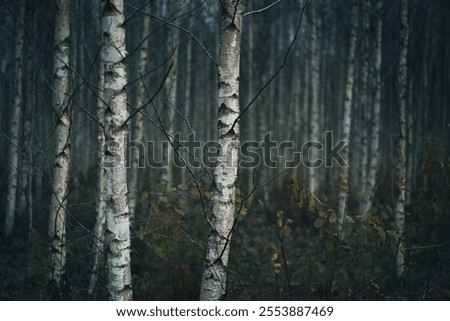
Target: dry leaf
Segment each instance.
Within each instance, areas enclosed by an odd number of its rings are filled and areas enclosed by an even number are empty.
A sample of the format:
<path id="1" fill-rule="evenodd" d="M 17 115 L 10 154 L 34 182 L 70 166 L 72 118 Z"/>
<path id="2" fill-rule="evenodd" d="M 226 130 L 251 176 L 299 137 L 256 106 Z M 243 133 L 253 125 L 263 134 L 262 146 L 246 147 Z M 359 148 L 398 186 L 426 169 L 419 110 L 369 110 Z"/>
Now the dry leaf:
<path id="1" fill-rule="evenodd" d="M 281 272 L 281 264 L 279 263 L 275 263 L 274 265 L 275 273 L 278 274 Z"/>
<path id="2" fill-rule="evenodd" d="M 337 216 L 334 212 L 330 215 L 329 220 L 329 221 L 331 224 L 335 224 L 337 221 Z"/>
<path id="3" fill-rule="evenodd" d="M 239 214 L 242 216 L 247 216 L 248 212 L 248 209 L 244 207 L 243 206 L 240 210 Z"/>

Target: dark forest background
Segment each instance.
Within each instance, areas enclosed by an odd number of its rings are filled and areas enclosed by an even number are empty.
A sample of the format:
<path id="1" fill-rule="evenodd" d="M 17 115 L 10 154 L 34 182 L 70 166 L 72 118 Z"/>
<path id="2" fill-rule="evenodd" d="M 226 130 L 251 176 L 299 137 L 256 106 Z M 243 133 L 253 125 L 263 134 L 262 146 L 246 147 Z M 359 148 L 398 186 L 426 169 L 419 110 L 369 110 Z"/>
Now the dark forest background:
<path id="1" fill-rule="evenodd" d="M 400 236 L 395 225 L 394 213 L 399 115 L 397 80 L 400 42 L 399 1 L 383 1 L 382 11 L 378 12 L 374 1 L 359 1 L 359 5 L 352 111 L 352 126 L 348 146 L 349 182 L 347 216 L 342 239 L 337 236 L 336 212 L 339 204 L 340 166 L 316 168 L 318 190 L 311 195 L 308 168 L 301 164 L 295 168 L 285 168 L 282 161 L 293 156 L 289 152 L 276 158 L 278 164 L 274 169 L 263 164 L 251 169 L 239 168 L 237 204 L 241 205 L 234 228 L 228 272 L 227 300 L 450 300 L 450 115 L 450 2 L 443 0 L 409 0 L 409 27 L 406 128 L 405 228 Z M 326 131 L 332 131 L 336 142 L 342 138 L 344 103 L 350 37 L 352 1 L 314 0 L 309 2 L 301 17 L 303 1 L 283 0 L 265 11 L 245 16 L 242 36 L 240 89 L 241 109 L 258 97 L 241 119 L 241 142 L 250 140 L 261 142 L 267 132 L 276 142 L 293 141 L 295 152 L 310 138 L 311 126 L 319 126 L 319 141 L 324 142 Z M 201 142 L 214 141 L 217 135 L 217 69 L 220 2 L 199 0 L 153 1 L 146 8 L 150 14 L 150 34 L 143 34 L 141 9 L 145 1 L 125 0 L 129 111 L 137 105 L 139 79 L 144 80 L 150 93 L 156 93 L 165 79 L 171 57 L 177 53 L 172 83 L 176 83 L 175 103 L 168 107 L 169 95 L 167 87 L 158 92 L 154 105 L 144 110 L 144 140 L 154 142 L 157 149 L 150 156 L 157 160 L 167 157 L 159 142 L 166 140 L 165 129 L 170 127 L 184 139 L 192 132 Z M 55 4 L 46 0 L 26 0 L 22 69 L 19 181 L 13 233 L 0 239 L 0 300 L 45 300 L 49 270 L 47 226 L 52 182 L 52 161 L 56 116 L 52 106 L 53 51 Z M 196 300 L 199 295 L 208 228 L 202 213 L 202 202 L 208 208 L 212 193 L 211 169 L 193 168 L 191 174 L 185 168 L 175 168 L 169 185 L 164 179 L 165 169 L 146 167 L 138 169 L 138 187 L 134 192 L 137 203 L 131 225 L 133 290 L 135 300 Z M 70 70 L 73 93 L 71 111 L 71 160 L 67 225 L 67 279 L 71 300 L 108 300 L 106 268 L 103 264 L 94 293 L 87 293 L 92 265 L 93 230 L 96 218 L 98 157 L 97 89 L 101 40 L 99 2 L 90 0 L 73 0 L 71 4 Z M 3 17 L 0 21 L 0 222 L 4 222 L 9 170 L 10 131 L 16 82 L 15 55 L 19 18 L 19 1 L 1 0 L 0 7 Z M 382 23 L 380 146 L 375 151 L 368 142 L 375 91 L 374 61 L 375 25 L 380 19 Z M 368 220 L 361 220 L 359 209 L 368 169 L 361 161 L 365 152 L 368 159 L 378 154 L 376 186 Z M 149 64 L 143 67 L 137 51 L 147 36 L 149 40 Z M 400 249 L 405 255 L 405 272 L 401 279 L 396 277 L 396 255 Z M 248 1 L 246 12 L 252 12 L 277 1 Z M 130 140 L 135 129 L 135 118 L 129 122 Z M 313 87 L 318 87 L 318 101 L 313 101 Z M 301 18 L 301 27 L 294 43 L 295 31 Z M 260 92 L 282 65 L 275 78 Z M 314 26 L 317 38 L 310 37 Z M 314 69 L 319 77 L 314 85 Z M 364 82 L 364 70 L 369 73 Z"/>

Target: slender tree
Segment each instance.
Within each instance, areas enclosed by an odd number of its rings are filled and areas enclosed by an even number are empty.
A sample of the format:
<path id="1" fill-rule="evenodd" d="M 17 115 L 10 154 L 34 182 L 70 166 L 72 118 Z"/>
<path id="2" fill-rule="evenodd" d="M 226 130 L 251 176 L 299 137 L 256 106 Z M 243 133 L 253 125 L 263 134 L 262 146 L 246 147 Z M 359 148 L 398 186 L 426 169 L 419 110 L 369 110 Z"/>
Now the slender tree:
<path id="1" fill-rule="evenodd" d="M 254 71 L 255 65 L 253 57 L 254 51 L 254 20 L 250 18 L 246 26 L 248 34 L 247 64 L 248 86 L 247 99 L 250 100 L 254 98 L 255 92 L 255 84 L 256 80 L 254 78 L 255 73 Z M 249 119 L 247 139 L 253 139 L 253 137 L 256 137 L 256 124 L 257 122 L 252 119 Z M 251 168 L 248 172 L 248 177 L 247 184 L 249 193 L 253 188 L 253 171 Z M 247 201 L 248 207 L 252 202 L 252 195 L 250 195 Z M 247 5 L 248 10 L 249 9 Z"/>
<path id="2" fill-rule="evenodd" d="M 405 227 L 405 207 L 404 209 L 405 195 L 406 163 L 406 125 L 407 73 L 407 58 L 409 33 L 408 18 L 408 0 L 401 0 L 400 5 L 400 46 L 398 78 L 397 80 L 398 90 L 397 100 L 399 108 L 399 126 L 400 132 L 397 141 L 397 153 L 396 184 L 394 192 L 395 208 L 395 220 L 399 237 L 399 242 L 396 257 L 397 276 L 401 277 L 404 271 L 404 240 L 403 242 Z"/>
<path id="3" fill-rule="evenodd" d="M 189 122 L 191 118 L 191 107 L 192 75 L 192 64 L 193 60 L 192 53 L 193 55 L 192 37 L 189 36 L 187 41 L 186 48 L 186 74 L 185 78 L 184 99 L 183 97 L 184 105 L 184 115 L 188 121 L 184 123 L 185 125 L 185 134 L 188 135 L 191 131 Z M 192 14 L 188 16 L 187 29 L 191 30 L 193 26 L 193 16 Z M 182 173 L 182 184 L 185 185 L 187 181 L 189 176 L 187 171 Z"/>
<path id="4" fill-rule="evenodd" d="M 344 103 L 343 120 L 343 139 L 348 140 L 350 139 L 350 132 L 352 119 L 351 114 L 352 108 L 355 67 L 356 46 L 357 38 L 358 16 L 358 1 L 353 0 L 352 5 L 351 21 L 350 42 L 348 57 L 347 74 Z M 339 175 L 340 179 L 339 204 L 338 217 L 338 225 L 342 228 L 347 209 L 348 197 L 348 192 L 349 188 L 348 183 L 349 166 L 341 166 Z M 348 160 L 349 149 L 345 148 L 342 152 L 342 157 L 346 160 Z"/>
<path id="5" fill-rule="evenodd" d="M 102 166 L 99 166 L 97 173 L 97 183 L 98 191 L 96 209 L 96 220 L 93 232 L 94 238 L 92 252 L 94 257 L 88 289 L 89 294 L 93 294 L 97 283 L 105 247 L 105 229 L 106 215 L 105 211 L 106 207 L 105 198 L 105 172 Z M 105 108 L 103 91 L 104 85 L 104 67 L 102 58 L 100 54 L 99 59 L 98 83 L 97 112 L 97 117 L 100 124 L 104 124 L 104 118 Z M 98 163 L 102 165 L 104 161 L 103 148 L 105 141 L 103 126 L 98 126 L 98 132 L 97 141 L 99 150 L 98 155 Z M 98 17 L 97 17 L 99 32 L 101 29 L 101 19 L 100 15 L 102 6 L 101 1 L 98 1 Z M 102 38 L 100 35 L 100 41 Z"/>
<path id="6" fill-rule="evenodd" d="M 175 124 L 174 124 L 177 107 L 177 97 L 178 83 L 177 76 L 179 49 L 179 29 L 175 28 L 170 31 L 167 43 L 167 52 L 172 55 L 169 63 L 174 65 L 172 72 L 168 75 L 165 88 L 167 96 L 167 103 L 166 107 L 168 119 L 167 133 L 170 141 L 172 141 L 172 138 L 175 132 Z M 165 168 L 165 172 L 162 177 L 163 181 L 165 182 L 167 191 L 171 191 L 174 184 L 174 150 L 169 143 L 167 151 L 167 165 Z M 165 7 L 167 10 L 167 19 L 168 21 L 173 10 L 179 8 L 179 0 L 177 0 L 175 6 L 169 5 L 174 1 L 165 3 Z"/>
<path id="7" fill-rule="evenodd" d="M 361 1 L 361 8 L 362 30 L 361 34 L 362 50 L 360 61 L 360 76 L 358 92 L 358 107 L 356 111 L 359 111 L 359 121 L 353 123 L 355 129 L 354 134 L 359 140 L 359 144 L 357 144 L 354 155 L 354 166 L 358 172 L 351 176 L 353 186 L 358 188 L 357 194 L 359 198 L 363 198 L 365 193 L 367 174 L 369 146 L 368 142 L 369 136 L 369 121 L 371 118 L 371 97 L 369 87 L 372 78 L 369 78 L 369 57 L 371 57 L 371 47 L 372 39 L 370 31 L 370 18 L 369 7 L 370 3 L 367 1 Z"/>
<path id="8" fill-rule="evenodd" d="M 106 232 L 108 276 L 108 289 L 112 300 L 132 300 L 132 294 L 130 260 L 130 235 L 126 159 L 126 148 L 127 126 L 126 121 L 128 116 L 127 107 L 127 97 L 125 86 L 127 82 L 125 61 L 126 53 L 125 47 L 124 8 L 123 0 L 104 0 L 102 15 L 102 26 L 103 40 L 102 57 L 104 64 L 104 100 L 106 104 L 103 117 L 103 126 L 105 138 L 103 167 L 105 171 Z"/>
<path id="9" fill-rule="evenodd" d="M 382 52 L 382 19 L 378 17 L 375 27 L 375 47 L 374 54 L 375 56 L 373 70 L 375 85 L 372 116 L 370 120 L 371 135 L 370 138 L 370 147 L 371 153 L 370 153 L 368 173 L 366 178 L 363 198 L 360 204 L 360 212 L 364 219 L 367 219 L 375 191 L 376 177 L 377 170 L 380 157 L 379 139 L 380 123 L 381 97 L 381 74 Z M 376 12 L 382 12 L 382 1 L 378 0 L 376 3 Z M 361 165 L 364 166 L 365 162 L 364 160 Z"/>
<path id="10" fill-rule="evenodd" d="M 140 77 L 141 77 L 138 88 L 137 107 L 140 108 L 145 104 L 145 100 L 147 96 L 146 91 L 146 85 L 144 77 L 145 70 L 149 63 L 148 55 L 149 49 L 150 19 L 149 14 L 144 14 L 142 18 L 142 39 L 144 39 L 139 50 Z M 138 185 L 139 169 L 142 164 L 141 154 L 139 148 L 132 148 L 132 155 L 129 187 L 130 189 L 129 197 L 130 213 L 131 217 L 134 219 L 135 215 L 139 183 Z M 141 143 L 144 144 L 143 140 L 144 132 L 144 115 L 140 112 L 136 114 L 134 121 L 134 135 L 133 140 L 137 142 L 138 146 L 141 146 Z"/>
<path id="11" fill-rule="evenodd" d="M 9 143 L 8 178 L 8 189 L 6 201 L 6 205 L 4 231 L 4 236 L 9 236 L 13 231 L 16 208 L 17 189 L 18 183 L 19 157 L 19 130 L 23 104 L 23 66 L 24 30 L 25 8 L 25 0 L 20 0 L 18 5 L 17 30 L 15 45 L 14 66 L 15 71 L 14 88 L 12 111 L 10 122 Z"/>
<path id="12" fill-rule="evenodd" d="M 105 246 L 105 229 L 106 215 L 105 211 L 106 209 L 105 186 L 105 172 L 100 165 L 97 175 L 98 175 L 97 180 L 98 192 L 96 208 L 97 213 L 96 216 L 96 220 L 93 232 L 94 236 L 92 252 L 94 256 L 93 264 L 88 291 L 91 295 L 94 292 L 97 282 Z M 99 151 L 98 160 L 99 164 L 104 164 L 104 156 L 102 151 L 105 141 L 103 129 L 100 125 L 98 133 L 98 141 Z M 105 108 L 101 91 L 97 94 L 99 95 L 97 106 L 98 106 L 98 117 L 100 122 L 102 122 Z M 99 88 L 103 88 L 104 84 L 103 65 L 101 60 L 100 62 Z"/>
<path id="13" fill-rule="evenodd" d="M 317 15 L 318 1 L 314 1 L 311 6 L 310 49 L 311 58 L 310 56 L 311 92 L 310 123 L 309 140 L 314 141 L 319 141 L 320 119 L 319 92 L 320 72 L 320 31 L 321 31 L 319 19 Z M 308 170 L 309 178 L 309 189 L 314 194 L 318 193 L 319 185 L 319 179 L 317 175 L 317 169 L 310 165 Z M 311 149 L 312 155 L 310 157 L 311 161 L 317 159 L 317 149 Z"/>
<path id="14" fill-rule="evenodd" d="M 239 103 L 239 75 L 241 36 L 243 21 L 244 1 L 238 0 L 226 0 L 222 2 L 219 63 L 218 72 L 219 83 L 218 94 L 218 140 L 221 150 L 221 155 L 217 162 L 214 174 L 214 191 L 212 202 L 211 230 L 208 239 L 204 272 L 203 270 L 200 298 L 202 300 L 217 300 L 222 299 L 226 291 L 226 282 L 230 245 L 235 209 L 235 198 L 239 152 L 239 124 L 237 120 L 240 108 Z"/>
<path id="15" fill-rule="evenodd" d="M 58 298 L 64 298 L 66 271 L 66 212 L 68 189 L 70 161 L 70 132 L 71 124 L 70 101 L 71 103 L 69 76 L 70 13 L 70 4 L 69 0 L 57 0 L 56 5 L 55 34 L 54 61 L 53 108 L 57 115 L 57 121 L 55 131 L 56 138 L 53 174 L 53 192 L 51 198 L 49 220 L 50 258 L 52 269 L 49 280 L 51 287 L 52 295 Z"/>
<path id="16" fill-rule="evenodd" d="M 27 45 L 24 52 L 25 62 L 24 66 L 25 72 L 24 86 L 26 86 L 23 93 L 24 97 L 22 121 L 22 133 L 20 173 L 20 183 L 17 206 L 17 212 L 19 217 L 26 222 L 28 217 L 28 226 L 22 229 L 25 235 L 31 231 L 33 220 L 32 215 L 33 211 L 32 206 L 32 182 L 33 170 L 32 163 L 33 157 L 32 134 L 33 130 L 32 126 L 34 114 L 35 98 L 34 84 L 36 83 L 36 74 L 33 69 L 34 43 L 34 38 L 32 35 L 34 10 L 27 4 L 25 20 L 24 24 L 25 30 L 25 41 Z"/>

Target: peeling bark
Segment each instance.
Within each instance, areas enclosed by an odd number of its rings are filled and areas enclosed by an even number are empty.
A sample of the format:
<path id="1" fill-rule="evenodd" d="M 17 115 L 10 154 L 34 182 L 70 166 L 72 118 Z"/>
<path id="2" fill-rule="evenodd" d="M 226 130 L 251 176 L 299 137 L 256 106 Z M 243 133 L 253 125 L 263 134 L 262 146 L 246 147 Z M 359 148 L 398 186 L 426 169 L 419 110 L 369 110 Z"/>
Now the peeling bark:
<path id="1" fill-rule="evenodd" d="M 214 175 L 215 190 L 212 200 L 212 215 L 211 219 L 212 227 L 208 239 L 205 267 L 203 271 L 200 298 L 202 300 L 219 300 L 223 298 L 226 292 L 226 281 L 232 228 L 234 220 L 236 183 L 237 177 L 240 138 L 239 133 L 239 123 L 234 124 L 240 112 L 239 99 L 239 72 L 241 36 L 243 18 L 242 16 L 245 6 L 243 1 L 235 0 L 226 0 L 223 5 L 222 12 L 222 25 L 220 43 L 220 49 L 218 73 L 219 80 L 218 99 L 218 120 L 223 125 L 218 128 L 218 140 L 221 147 L 221 156 L 218 160 Z"/>
<path id="2" fill-rule="evenodd" d="M 130 260 L 130 238 L 126 159 L 126 149 L 127 125 L 124 121 L 128 118 L 127 103 L 127 94 L 125 88 L 127 82 L 126 73 L 126 67 L 124 59 L 127 53 L 125 49 L 124 6 L 123 0 L 105 0 L 102 15 L 102 30 L 104 39 L 102 51 L 102 57 L 104 64 L 104 99 L 107 106 L 105 109 L 103 123 L 105 138 L 104 154 L 105 188 L 106 218 L 106 230 L 108 277 L 108 289 L 112 300 L 118 301 L 131 300 L 132 294 Z"/>
<path id="3" fill-rule="evenodd" d="M 61 299 L 65 299 L 66 275 L 66 218 L 68 189 L 70 162 L 70 134 L 71 122 L 70 103 L 71 101 L 69 83 L 69 54 L 70 32 L 70 5 L 69 0 L 57 0 L 56 5 L 56 9 L 54 63 L 53 107 L 58 116 L 55 132 L 56 141 L 54 154 L 53 193 L 51 197 L 49 220 L 50 258 L 52 269 L 49 279 L 51 296 Z"/>

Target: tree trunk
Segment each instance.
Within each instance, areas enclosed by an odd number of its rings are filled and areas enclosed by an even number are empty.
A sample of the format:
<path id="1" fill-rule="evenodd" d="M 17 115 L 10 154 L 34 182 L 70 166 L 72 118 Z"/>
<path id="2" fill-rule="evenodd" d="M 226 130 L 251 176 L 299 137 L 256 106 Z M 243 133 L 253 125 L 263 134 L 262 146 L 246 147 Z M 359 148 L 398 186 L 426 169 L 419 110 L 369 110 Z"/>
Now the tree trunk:
<path id="1" fill-rule="evenodd" d="M 28 5 L 26 9 L 27 12 L 24 23 L 24 38 L 27 45 L 24 49 L 24 62 L 23 67 L 25 71 L 24 82 L 25 88 L 23 91 L 22 139 L 20 155 L 21 155 L 20 168 L 20 185 L 18 193 L 17 211 L 18 215 L 22 222 L 27 222 L 28 224 L 21 223 L 21 231 L 24 236 L 28 236 L 32 226 L 32 178 L 33 172 L 32 133 L 32 129 L 35 101 L 35 96 L 34 85 L 36 82 L 36 75 L 33 68 L 33 59 L 35 52 L 34 37 L 32 36 L 34 11 Z"/>
<path id="2" fill-rule="evenodd" d="M 143 110 L 135 115 L 134 126 L 134 134 L 133 141 L 137 142 L 137 146 L 131 149 L 132 154 L 129 188 L 130 189 L 129 196 L 130 214 L 131 218 L 135 218 L 136 205 L 138 196 L 139 183 L 138 185 L 139 170 L 142 166 L 142 158 L 144 155 L 140 155 L 140 146 L 145 146 L 145 142 L 143 141 L 144 131 L 144 117 L 142 113 L 145 110 Z M 146 101 L 146 86 L 144 76 L 146 68 L 149 64 L 148 54 L 149 50 L 149 38 L 145 39 L 150 33 L 150 16 L 144 13 L 142 20 L 142 38 L 144 40 L 140 48 L 139 54 L 140 76 L 142 77 L 139 82 L 138 91 L 137 108 L 142 108 Z"/>
<path id="3" fill-rule="evenodd" d="M 203 272 L 200 297 L 201 300 L 217 300 L 222 299 L 226 291 L 226 281 L 232 228 L 234 219 L 235 205 L 235 197 L 239 152 L 239 123 L 235 122 L 240 113 L 239 100 L 239 78 L 240 50 L 244 5 L 244 1 L 236 0 L 224 0 L 222 10 L 222 27 L 220 37 L 220 49 L 218 73 L 219 80 L 218 101 L 218 141 L 221 148 L 221 156 L 218 160 L 214 175 L 215 188 L 212 203 L 211 229 L 208 239 L 205 267 Z"/>
<path id="4" fill-rule="evenodd" d="M 24 34 L 25 0 L 21 0 L 19 3 L 19 9 L 14 59 L 15 63 L 14 96 L 13 101 L 12 112 L 10 120 L 9 145 L 8 176 L 8 189 L 6 201 L 5 223 L 4 228 L 4 235 L 8 236 L 12 233 L 14 226 L 14 222 L 16 210 L 16 205 L 18 178 L 19 162 L 19 131 L 23 100 L 22 86 L 23 80 L 22 62 L 23 58 Z"/>
<path id="5" fill-rule="evenodd" d="M 96 220 L 93 232 L 94 235 L 92 252 L 94 257 L 90 280 L 88 288 L 88 293 L 93 295 L 97 283 L 105 247 L 105 229 L 106 215 L 105 211 L 106 207 L 105 188 L 105 172 L 102 166 L 98 166 L 97 179 L 98 192 L 96 208 L 97 211 Z M 103 93 L 104 83 L 104 67 L 101 55 L 99 58 L 99 70 L 97 106 L 97 117 L 100 124 L 104 124 L 104 115 L 106 107 L 104 103 L 104 97 Z M 102 165 L 104 161 L 103 148 L 105 141 L 104 132 L 102 126 L 98 126 L 98 134 L 97 139 L 99 151 L 98 156 L 98 163 Z M 100 1 L 98 1 L 98 15 L 99 28 L 101 31 L 101 19 L 100 15 L 102 6 Z"/>
<path id="6" fill-rule="evenodd" d="M 169 123 L 166 129 L 169 141 L 167 152 L 167 160 L 168 160 L 165 172 L 162 177 L 163 180 L 166 185 L 166 189 L 168 192 L 172 191 L 174 184 L 174 150 L 169 142 L 173 142 L 173 136 L 175 132 L 174 124 L 177 107 L 177 98 L 178 82 L 177 77 L 179 45 L 179 30 L 175 28 L 169 31 L 169 35 L 167 43 L 167 54 L 173 54 L 168 64 L 172 64 L 175 66 L 168 76 L 166 82 L 165 90 L 167 97 L 167 103 L 165 107 L 166 109 Z M 168 6 L 166 19 L 169 20 L 171 13 L 170 1 L 165 5 Z M 179 1 L 177 0 L 176 3 L 175 9 L 179 7 Z"/>
<path id="7" fill-rule="evenodd" d="M 301 126 L 299 130 L 299 135 L 304 141 L 300 140 L 301 144 L 305 143 L 306 139 L 309 135 L 309 129 L 307 125 L 305 125 L 309 123 L 309 113 L 308 108 L 311 94 L 310 90 L 311 80 L 311 55 L 308 51 L 308 47 L 306 47 L 305 52 L 304 65 L 302 89 L 302 100 L 301 104 L 302 108 L 301 115 L 301 123 L 298 125 Z M 300 167 L 300 176 L 303 180 L 309 184 L 308 178 L 309 176 L 309 169 L 301 163 L 297 168 Z M 304 35 L 306 42 L 310 43 L 309 37 L 311 37 L 310 30 L 311 26 L 305 23 L 305 35 Z M 301 124 L 306 124 L 302 126 Z"/>
<path id="8" fill-rule="evenodd" d="M 404 202 L 405 198 L 406 161 L 406 107 L 407 67 L 408 33 L 408 0 L 401 0 L 400 7 L 400 51 L 399 58 L 398 83 L 398 94 L 397 98 L 399 109 L 399 127 L 400 131 L 397 142 L 397 156 L 398 156 L 396 172 L 396 185 L 394 189 L 395 211 L 395 220 L 399 237 L 396 259 L 397 276 L 401 277 L 404 270 L 404 246 L 405 216 Z"/>
<path id="9" fill-rule="evenodd" d="M 186 48 L 186 76 L 184 94 L 184 117 L 186 118 L 185 123 L 185 135 L 188 135 L 191 131 L 190 126 L 191 116 L 191 101 L 192 79 L 192 37 L 189 36 L 187 41 Z M 182 174 L 182 184 L 185 185 L 190 177 L 188 171 L 184 170 Z M 191 14 L 188 18 L 188 24 L 187 29 L 191 31 L 193 24 L 193 15 Z M 188 155 L 186 155 L 186 159 L 189 159 Z"/>
<path id="10" fill-rule="evenodd" d="M 310 35 L 311 47 L 310 49 L 311 57 L 310 61 L 311 65 L 311 98 L 310 121 L 310 126 L 309 141 L 319 141 L 320 108 L 319 103 L 320 60 L 320 45 L 319 37 L 320 28 L 319 19 L 316 14 L 317 6 L 317 0 L 311 6 L 311 28 Z M 309 189 L 314 194 L 318 193 L 319 185 L 319 180 L 317 176 L 317 169 L 310 165 L 308 169 L 309 177 Z M 315 161 L 318 157 L 317 149 L 311 149 L 310 159 Z"/>
<path id="11" fill-rule="evenodd" d="M 66 272 L 65 268 L 66 262 L 66 233 L 65 229 L 70 161 L 70 130 L 71 126 L 70 103 L 71 101 L 69 83 L 69 55 L 70 33 L 70 5 L 69 0 L 58 0 L 56 8 L 54 62 L 54 73 L 53 106 L 58 118 L 55 130 L 56 141 L 55 148 L 52 194 L 51 198 L 49 220 L 50 258 L 52 269 L 49 280 L 51 296 L 60 299 L 65 299 L 66 283 Z"/>
<path id="12" fill-rule="evenodd" d="M 374 54 L 375 54 L 374 66 L 375 88 L 375 95 L 373 103 L 373 113 L 370 124 L 371 129 L 370 146 L 371 151 L 369 161 L 368 173 L 365 182 L 364 193 L 363 198 L 360 204 L 360 212 L 364 219 L 367 219 L 375 191 L 376 177 L 380 155 L 379 141 L 380 121 L 381 99 L 381 74 L 382 52 L 382 19 L 378 18 L 376 25 L 375 46 Z M 382 12 L 382 1 L 378 0 L 376 3 L 376 12 Z"/>
<path id="13" fill-rule="evenodd" d="M 253 58 L 254 48 L 254 22 L 251 18 L 247 23 L 248 33 L 248 42 L 247 59 L 248 89 L 247 98 L 248 102 L 255 97 L 255 85 L 256 79 L 254 79 L 254 70 L 255 66 Z M 247 202 L 247 207 L 251 206 L 253 198 L 253 194 L 249 195 L 252 190 L 254 188 L 253 179 L 253 173 L 254 167 L 247 170 L 248 179 L 247 177 L 247 194 L 249 196 Z M 250 140 L 256 139 L 257 135 L 256 132 L 256 126 L 257 122 L 252 118 L 248 118 L 248 132 L 247 139 Z"/>
<path id="14" fill-rule="evenodd" d="M 359 98 L 358 104 L 359 118 L 359 122 L 354 123 L 356 131 L 356 135 L 359 139 L 355 152 L 354 159 L 356 163 L 354 166 L 357 175 L 352 175 L 352 186 L 357 187 L 357 191 L 354 191 L 360 201 L 364 198 L 367 178 L 368 157 L 369 149 L 368 141 L 369 137 L 369 122 L 371 118 L 371 107 L 372 101 L 369 88 L 371 83 L 371 78 L 369 78 L 369 60 L 371 56 L 371 45 L 372 39 L 370 36 L 370 18 L 369 7 L 370 3 L 367 1 L 361 1 L 362 11 L 362 29 L 362 47 L 360 79 L 360 84 L 358 96 Z"/>
<path id="15" fill-rule="evenodd" d="M 125 88 L 127 81 L 125 59 L 127 53 L 125 49 L 124 6 L 123 0 L 105 0 L 102 15 L 102 31 L 104 38 L 102 52 L 102 57 L 104 64 L 104 98 L 106 105 L 103 122 L 105 138 L 104 154 L 105 186 L 106 218 L 106 238 L 108 249 L 107 263 L 108 267 L 108 288 L 111 300 L 132 300 L 132 294 L 130 260 L 130 238 L 126 159 L 126 149 L 127 127 L 125 121 L 128 117 L 127 106 L 127 96 Z"/>
<path id="16" fill-rule="evenodd" d="M 345 94 L 343 118 L 343 139 L 348 141 L 350 139 L 351 119 L 354 77 L 357 35 L 358 19 L 358 4 L 356 0 L 354 0 L 352 4 L 351 22 L 350 43 L 348 56 L 347 75 Z M 338 224 L 339 228 L 343 227 L 345 217 L 347 209 L 348 197 L 348 192 L 349 188 L 348 183 L 348 178 L 349 166 L 341 166 L 339 175 L 340 179 L 339 207 L 338 214 Z M 348 161 L 349 147 L 342 150 L 342 156 L 344 160 Z"/>

